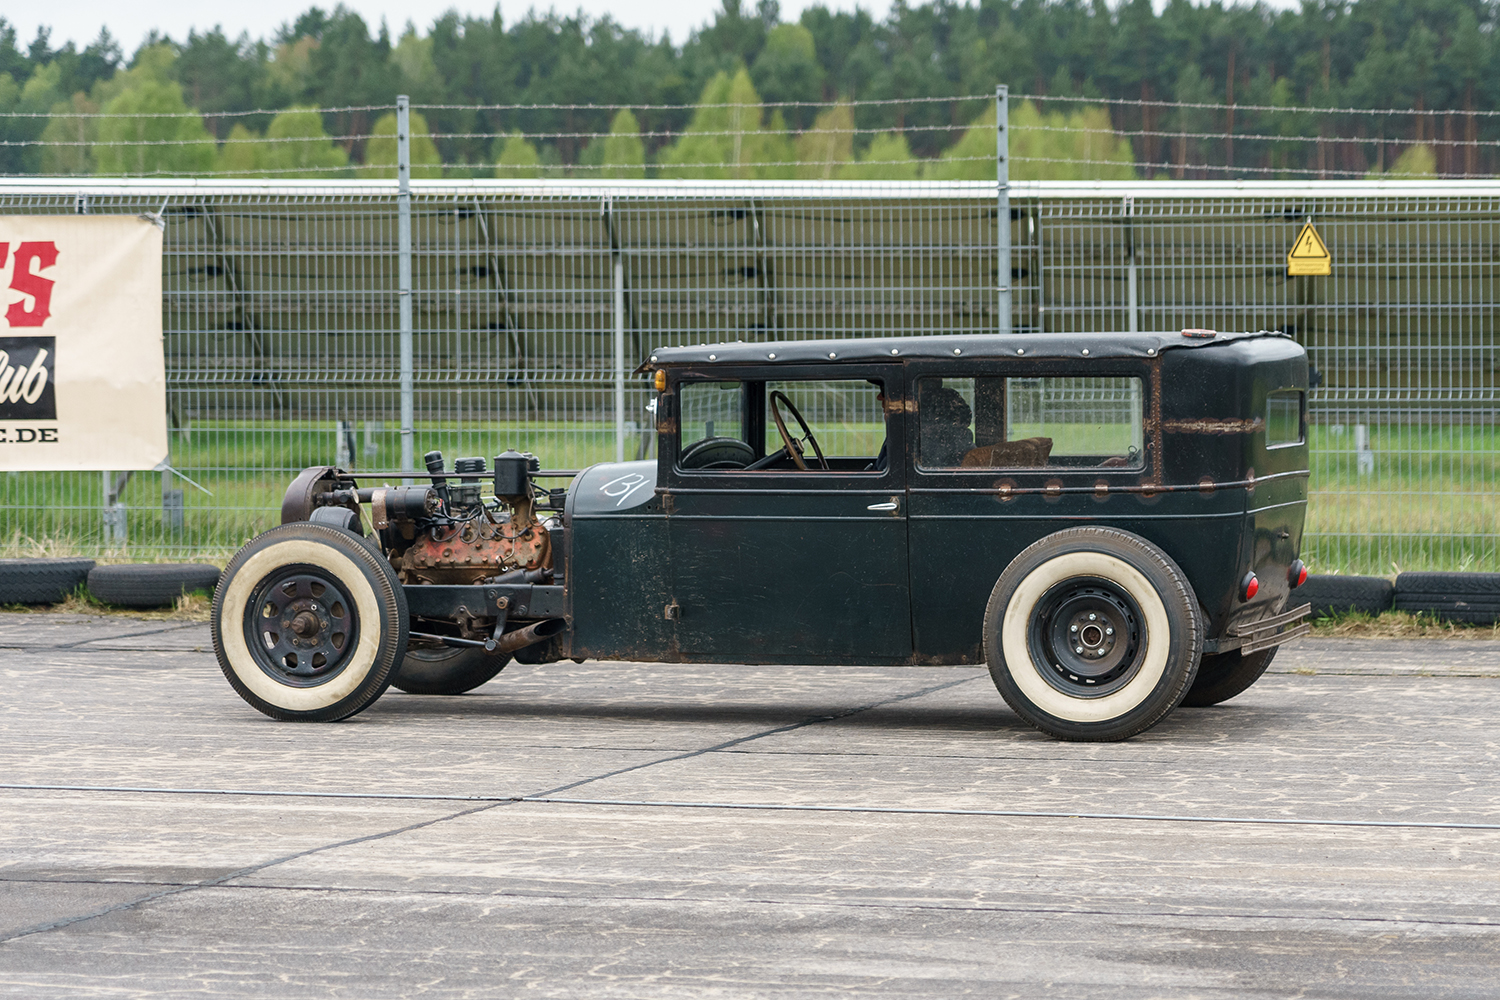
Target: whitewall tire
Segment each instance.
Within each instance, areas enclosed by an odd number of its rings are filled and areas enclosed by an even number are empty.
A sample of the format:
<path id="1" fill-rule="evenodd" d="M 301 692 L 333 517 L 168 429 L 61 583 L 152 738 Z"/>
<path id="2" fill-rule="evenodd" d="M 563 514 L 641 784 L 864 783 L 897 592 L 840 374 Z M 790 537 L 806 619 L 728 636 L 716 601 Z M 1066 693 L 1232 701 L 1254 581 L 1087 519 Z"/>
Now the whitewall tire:
<path id="1" fill-rule="evenodd" d="M 1138 536 L 1112 528 L 1084 527 L 1054 533 L 1028 547 L 1007 567 L 994 588 L 985 615 L 984 644 L 992 676 L 1005 701 L 1029 724 L 1061 740 L 1102 741 L 1126 739 L 1155 725 L 1178 705 L 1191 685 L 1201 653 L 1201 626 L 1195 597 L 1182 571 L 1162 550 Z"/>
<path id="2" fill-rule="evenodd" d="M 212 608 L 212 629 L 216 655 L 228 681 L 246 702 L 267 715 L 284 721 L 334 721 L 352 716 L 370 705 L 386 690 L 407 649 L 408 617 L 404 593 L 389 563 L 349 532 L 318 524 L 298 522 L 275 527 L 252 540 L 234 556 L 222 575 Z"/>

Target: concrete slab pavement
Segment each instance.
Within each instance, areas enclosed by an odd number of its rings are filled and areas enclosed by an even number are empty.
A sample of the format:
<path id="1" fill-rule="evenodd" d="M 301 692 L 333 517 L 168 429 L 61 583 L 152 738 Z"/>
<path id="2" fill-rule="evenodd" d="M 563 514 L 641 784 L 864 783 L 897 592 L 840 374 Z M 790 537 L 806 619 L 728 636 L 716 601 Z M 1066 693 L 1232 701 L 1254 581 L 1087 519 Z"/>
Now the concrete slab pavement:
<path id="1" fill-rule="evenodd" d="M 478 692 L 454 699 L 391 694 L 351 722 L 317 727 L 272 723 L 242 704 L 219 675 L 203 625 L 153 631 L 171 623 L 0 615 L 0 926 L 0 996 L 643 997 L 998 996 L 1141 997 L 1462 997 L 1500 994 L 1500 642 L 1303 642 L 1281 653 L 1270 677 L 1224 707 L 1179 712 L 1127 744 L 1061 745 L 1027 729 L 1006 709 L 981 669 L 673 667 L 638 664 L 512 666 Z"/>

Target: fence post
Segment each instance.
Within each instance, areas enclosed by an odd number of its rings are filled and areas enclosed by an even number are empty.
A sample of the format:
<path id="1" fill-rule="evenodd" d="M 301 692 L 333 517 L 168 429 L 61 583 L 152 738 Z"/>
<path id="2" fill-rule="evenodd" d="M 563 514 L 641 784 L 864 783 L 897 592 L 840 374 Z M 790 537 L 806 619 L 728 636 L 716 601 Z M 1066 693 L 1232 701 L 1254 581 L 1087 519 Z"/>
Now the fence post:
<path id="1" fill-rule="evenodd" d="M 1009 139 L 1008 116 L 1008 85 L 999 85 L 996 89 L 997 129 L 996 133 L 998 252 L 998 333 L 1006 334 L 1012 333 L 1012 300 L 1011 277 L 1013 272 L 1011 263 L 1012 251 L 1011 240 L 1008 143 Z"/>
<path id="2" fill-rule="evenodd" d="M 1123 197 L 1122 210 L 1125 227 L 1126 252 L 1128 264 L 1127 277 L 1127 331 L 1133 334 L 1139 332 L 1139 301 L 1137 260 L 1133 227 L 1133 196 L 1127 195 Z"/>
<path id="3" fill-rule="evenodd" d="M 411 199 L 410 186 L 410 136 L 408 95 L 397 95 L 398 249 L 399 265 L 400 382 L 400 469 L 404 471 L 414 468 L 414 410 Z"/>
<path id="4" fill-rule="evenodd" d="M 625 316 L 624 287 L 623 248 L 616 244 L 613 255 L 613 313 L 614 373 L 615 462 L 623 462 L 625 451 Z M 617 232 L 613 217 L 613 197 L 610 196 L 607 207 L 612 234 Z"/>

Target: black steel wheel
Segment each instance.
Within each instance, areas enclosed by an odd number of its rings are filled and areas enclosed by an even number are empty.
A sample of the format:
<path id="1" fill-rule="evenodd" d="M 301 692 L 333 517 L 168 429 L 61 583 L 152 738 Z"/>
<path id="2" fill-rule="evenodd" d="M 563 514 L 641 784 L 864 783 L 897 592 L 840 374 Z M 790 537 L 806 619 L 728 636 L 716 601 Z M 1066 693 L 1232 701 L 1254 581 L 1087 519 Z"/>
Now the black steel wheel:
<path id="1" fill-rule="evenodd" d="M 409 647 L 392 683 L 394 687 L 411 694 L 428 695 L 458 695 L 479 687 L 497 676 L 511 660 L 510 656 L 490 654 L 477 648 L 427 647 Z"/>
<path id="2" fill-rule="evenodd" d="M 1005 700 L 1026 722 L 1056 738 L 1077 741 L 1124 740 L 1153 726 L 1174 709 L 1191 685 L 1201 650 L 1201 626 L 1193 591 L 1181 570 L 1161 549 L 1137 536 L 1112 528 L 1086 527 L 1060 531 L 1029 546 L 1004 571 L 991 594 L 984 625 L 984 643 L 992 677 Z"/>
<path id="3" fill-rule="evenodd" d="M 216 654 L 229 683 L 251 706 L 274 718 L 291 721 L 334 721 L 352 716 L 374 702 L 389 684 L 406 650 L 408 619 L 404 593 L 389 564 L 346 530 L 306 522 L 281 525 L 255 538 L 237 553 L 223 573 L 213 604 L 212 628 Z"/>
<path id="4" fill-rule="evenodd" d="M 1246 655 L 1237 650 L 1220 654 L 1206 654 L 1202 656 L 1197 675 L 1182 704 L 1188 707 L 1208 707 L 1228 700 L 1242 693 L 1254 684 L 1265 672 L 1278 650 L 1274 647 Z"/>

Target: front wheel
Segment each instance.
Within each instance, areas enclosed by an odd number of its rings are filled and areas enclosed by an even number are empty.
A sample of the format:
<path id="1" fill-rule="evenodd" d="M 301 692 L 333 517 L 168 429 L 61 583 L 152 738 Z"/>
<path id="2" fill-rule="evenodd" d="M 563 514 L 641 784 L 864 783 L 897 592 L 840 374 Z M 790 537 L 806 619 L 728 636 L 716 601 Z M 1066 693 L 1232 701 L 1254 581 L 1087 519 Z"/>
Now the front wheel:
<path id="1" fill-rule="evenodd" d="M 1112 528 L 1082 527 L 1057 532 L 1029 546 L 1004 570 L 991 595 L 984 622 L 985 651 L 994 682 L 1007 703 L 1028 723 L 1055 738 L 1073 741 L 1124 740 L 1153 726 L 1177 706 L 1193 681 L 1201 650 L 1201 630 L 1195 597 L 1183 573 L 1161 549 L 1140 537 Z"/>
<path id="2" fill-rule="evenodd" d="M 458 695 L 479 687 L 497 676 L 510 661 L 511 656 L 490 654 L 480 648 L 422 648 L 409 648 L 392 683 L 394 687 L 411 694 L 426 695 Z"/>
<path id="3" fill-rule="evenodd" d="M 407 648 L 408 616 L 404 592 L 390 564 L 345 530 L 313 523 L 295 522 L 275 527 L 252 540 L 234 556 L 222 575 L 212 608 L 212 631 L 216 655 L 227 680 L 246 702 L 270 717 L 287 721 L 334 721 L 352 716 L 372 704 L 386 689 Z"/>

